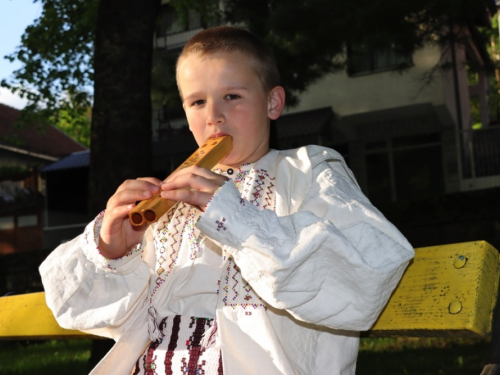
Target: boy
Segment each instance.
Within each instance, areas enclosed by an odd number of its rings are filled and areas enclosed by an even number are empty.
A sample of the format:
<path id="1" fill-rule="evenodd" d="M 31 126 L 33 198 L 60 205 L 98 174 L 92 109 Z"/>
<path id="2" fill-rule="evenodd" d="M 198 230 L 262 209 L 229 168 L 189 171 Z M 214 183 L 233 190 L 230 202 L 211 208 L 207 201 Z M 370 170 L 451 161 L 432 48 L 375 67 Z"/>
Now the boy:
<path id="1" fill-rule="evenodd" d="M 46 290 L 48 304 L 63 327 L 85 330 L 113 338 L 118 342 L 92 373 L 99 374 L 352 374 L 355 370 L 360 330 L 369 329 L 384 306 L 413 254 L 411 245 L 371 204 L 361 191 L 339 153 L 316 145 L 288 151 L 269 150 L 269 123 L 280 116 L 286 100 L 272 55 L 260 39 L 242 29 L 224 26 L 201 31 L 187 43 L 177 63 L 177 82 L 190 128 L 199 145 L 211 137 L 229 134 L 233 139 L 233 149 L 213 171 L 197 167 L 184 168 L 164 182 L 151 178 L 125 181 L 108 201 L 107 208 L 86 229 L 84 234 L 55 250 L 40 268 Z M 146 199 L 156 192 L 179 203 L 154 225 L 137 228 L 130 225 L 127 215 L 138 200 Z"/>

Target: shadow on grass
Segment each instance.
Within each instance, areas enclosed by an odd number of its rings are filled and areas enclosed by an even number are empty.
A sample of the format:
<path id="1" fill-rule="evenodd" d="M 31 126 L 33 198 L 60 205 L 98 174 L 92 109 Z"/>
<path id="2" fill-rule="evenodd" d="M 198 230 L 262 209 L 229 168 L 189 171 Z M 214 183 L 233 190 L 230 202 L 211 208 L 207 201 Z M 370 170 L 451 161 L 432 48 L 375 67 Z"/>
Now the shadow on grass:
<path id="1" fill-rule="evenodd" d="M 89 360 L 91 352 L 91 340 L 82 340 L 40 341 L 34 340 L 32 341 L 0 341 L 0 375 L 76 375 L 87 375 L 90 371 Z"/>
<path id="2" fill-rule="evenodd" d="M 489 349 L 489 342 L 485 340 L 443 339 L 362 339 L 359 354 L 356 375 L 478 375 L 485 364 Z M 0 341 L 0 375 L 87 375 L 91 369 L 89 362 L 92 345 L 92 340 L 53 340 L 49 341 Z"/>
<path id="3" fill-rule="evenodd" d="M 486 362 L 489 349 L 489 342 L 485 341 L 480 341 L 473 343 L 467 343 L 450 341 L 442 346 L 442 342 L 434 343 L 435 347 L 424 345 L 427 347 L 404 347 L 397 350 L 389 349 L 385 351 L 371 350 L 361 350 L 358 358 L 356 374 L 361 375 L 436 375 L 441 374 L 452 375 L 476 375 L 480 374 Z"/>

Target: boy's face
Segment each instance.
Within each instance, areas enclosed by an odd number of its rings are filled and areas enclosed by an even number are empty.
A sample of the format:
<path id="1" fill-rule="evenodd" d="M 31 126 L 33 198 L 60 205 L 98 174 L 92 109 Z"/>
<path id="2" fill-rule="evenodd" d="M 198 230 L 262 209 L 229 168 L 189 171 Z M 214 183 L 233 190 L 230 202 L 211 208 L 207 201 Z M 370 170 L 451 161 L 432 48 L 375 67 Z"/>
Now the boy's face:
<path id="1" fill-rule="evenodd" d="M 224 165 L 236 167 L 249 162 L 254 162 L 266 154 L 269 150 L 269 133 L 270 119 L 278 118 L 283 108 L 284 100 L 284 90 L 279 86 L 266 93 L 257 74 L 250 64 L 248 56 L 240 53 L 229 53 L 221 52 L 202 56 L 198 53 L 192 53 L 182 58 L 178 65 L 177 78 L 180 91 L 182 95 L 183 105 L 190 128 L 198 145 L 202 145 L 208 138 L 223 135 L 231 135 L 233 139 L 233 149 L 222 162 Z"/>

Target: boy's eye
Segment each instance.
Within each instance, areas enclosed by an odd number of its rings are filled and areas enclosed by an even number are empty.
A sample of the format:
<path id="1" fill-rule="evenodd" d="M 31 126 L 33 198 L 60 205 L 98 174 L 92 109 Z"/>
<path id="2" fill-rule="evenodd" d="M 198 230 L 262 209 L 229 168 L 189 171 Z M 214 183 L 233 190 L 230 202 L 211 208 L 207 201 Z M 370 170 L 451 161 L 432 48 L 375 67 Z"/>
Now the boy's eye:
<path id="1" fill-rule="evenodd" d="M 235 94 L 228 94 L 223 98 L 229 100 L 234 100 L 240 98 L 240 96 Z"/>
<path id="2" fill-rule="evenodd" d="M 201 105 L 205 103 L 205 100 L 197 100 L 192 103 L 193 106 L 197 106 Z"/>

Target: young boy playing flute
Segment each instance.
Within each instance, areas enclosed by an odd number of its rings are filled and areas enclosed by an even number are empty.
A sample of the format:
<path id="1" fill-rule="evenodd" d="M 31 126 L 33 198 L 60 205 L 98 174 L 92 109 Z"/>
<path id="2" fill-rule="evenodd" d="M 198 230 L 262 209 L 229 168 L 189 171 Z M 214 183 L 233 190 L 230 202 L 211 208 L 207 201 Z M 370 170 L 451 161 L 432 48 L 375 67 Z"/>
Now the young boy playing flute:
<path id="1" fill-rule="evenodd" d="M 359 342 L 359 331 L 370 329 L 383 308 L 414 253 L 406 239 L 363 195 L 352 173 L 336 151 L 318 146 L 309 146 L 287 151 L 269 149 L 270 123 L 281 115 L 286 100 L 272 54 L 258 37 L 240 28 L 223 26 L 201 31 L 186 44 L 177 62 L 177 83 L 190 128 L 199 146 L 209 138 L 227 135 L 233 138 L 233 150 L 212 170 L 194 166 L 177 171 L 164 182 L 152 177 L 125 181 L 109 200 L 105 211 L 89 224 L 82 235 L 56 249 L 40 267 L 48 303 L 61 326 L 114 338 L 117 343 L 91 374 L 354 374 Z M 137 227 L 131 225 L 128 215 L 138 201 L 156 195 L 179 202 L 156 223 Z"/>

